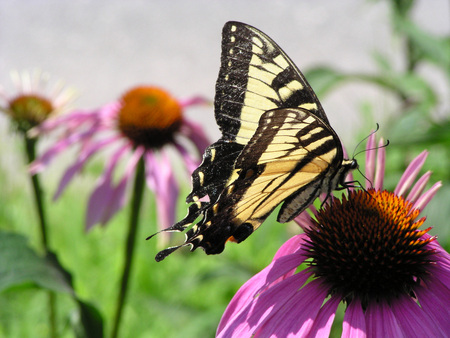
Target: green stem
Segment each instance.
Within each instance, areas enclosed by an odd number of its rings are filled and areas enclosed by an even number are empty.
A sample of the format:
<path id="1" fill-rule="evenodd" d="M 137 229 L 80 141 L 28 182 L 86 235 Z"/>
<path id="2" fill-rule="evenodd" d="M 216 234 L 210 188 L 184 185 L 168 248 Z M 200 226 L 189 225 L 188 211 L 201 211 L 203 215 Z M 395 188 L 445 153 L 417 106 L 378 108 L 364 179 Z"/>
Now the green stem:
<path id="1" fill-rule="evenodd" d="M 45 211 L 43 201 L 43 195 L 38 175 L 31 175 L 31 178 L 36 207 L 39 218 L 39 222 L 40 226 L 42 244 L 47 254 L 49 250 L 47 231 L 47 225 Z M 35 160 L 36 156 L 36 150 L 35 152 L 36 144 L 37 139 L 31 139 L 24 135 L 28 162 L 31 163 Z"/>
<path id="2" fill-rule="evenodd" d="M 43 200 L 43 193 L 41 188 L 39 179 L 38 175 L 31 175 L 31 181 L 34 195 L 35 203 L 38 215 L 40 228 L 41 238 L 42 245 L 44 249 L 46 254 L 50 252 L 49 251 L 46 215 Z M 49 317 L 50 337 L 56 337 L 56 296 L 54 292 L 50 291 L 48 293 Z M 32 163 L 36 158 L 36 145 L 37 139 L 28 138 L 26 134 L 24 134 L 25 147 L 26 149 L 28 163 Z"/>
<path id="3" fill-rule="evenodd" d="M 127 239 L 126 243 L 124 267 L 123 268 L 120 288 L 116 306 L 116 310 L 113 323 L 112 338 L 116 338 L 118 335 L 124 306 L 127 294 L 129 281 L 132 265 L 137 231 L 138 225 L 139 215 L 143 194 L 145 182 L 145 167 L 143 157 L 138 161 L 131 204 L 131 211 L 129 221 L 129 226 Z"/>

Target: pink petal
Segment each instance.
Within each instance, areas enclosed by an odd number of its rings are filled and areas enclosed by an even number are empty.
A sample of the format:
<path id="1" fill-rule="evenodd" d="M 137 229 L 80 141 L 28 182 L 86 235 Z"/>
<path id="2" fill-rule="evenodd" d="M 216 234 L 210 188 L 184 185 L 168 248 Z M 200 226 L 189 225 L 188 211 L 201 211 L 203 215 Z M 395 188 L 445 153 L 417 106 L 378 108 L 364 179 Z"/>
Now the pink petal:
<path id="1" fill-rule="evenodd" d="M 120 159 L 129 148 L 129 145 L 127 145 L 122 147 L 112 155 L 110 160 L 104 173 L 100 179 L 96 187 L 90 197 L 88 203 L 86 218 L 86 230 L 88 230 L 94 225 L 102 220 L 104 212 L 108 207 L 109 201 L 110 203 L 110 198 L 113 194 L 114 187 L 113 189 L 112 175 L 115 167 Z"/>
<path id="2" fill-rule="evenodd" d="M 175 221 L 176 207 L 179 191 L 177 183 L 175 179 L 170 161 L 166 154 L 164 152 L 161 161 L 157 164 L 153 161 L 148 161 L 147 163 L 153 166 L 151 174 L 153 175 L 151 180 L 153 183 L 153 189 L 155 194 L 158 213 L 159 226 L 162 230 L 172 225 Z"/>
<path id="3" fill-rule="evenodd" d="M 385 171 L 385 166 L 386 150 L 384 146 L 384 141 L 382 138 L 379 140 L 377 154 L 376 169 L 375 176 L 374 189 L 379 190 L 383 189 L 383 183 Z"/>
<path id="4" fill-rule="evenodd" d="M 372 185 L 373 180 L 374 182 L 375 164 L 375 158 L 376 154 L 375 143 L 375 135 L 373 132 L 368 138 L 366 149 L 365 173 L 366 179 L 366 188 L 370 188 Z"/>
<path id="5" fill-rule="evenodd" d="M 314 321 L 314 323 L 310 331 L 307 335 L 309 337 L 329 337 L 331 328 L 334 320 L 337 308 L 341 300 L 339 296 L 333 295 L 322 307 L 319 312 Z"/>
<path id="6" fill-rule="evenodd" d="M 199 96 L 197 96 L 187 99 L 179 99 L 178 102 L 181 106 L 183 108 L 187 108 L 194 105 L 211 105 L 212 103 L 211 101 L 203 97 Z"/>
<path id="7" fill-rule="evenodd" d="M 63 138 L 57 142 L 51 147 L 42 155 L 36 160 L 30 164 L 29 170 L 31 174 L 35 174 L 43 170 L 51 161 L 55 156 L 64 151 L 70 146 L 76 143 L 83 143 L 90 140 L 91 136 L 98 132 L 97 126 L 93 126 L 86 131 L 79 133 L 75 133 L 71 134 L 67 137 Z"/>
<path id="8" fill-rule="evenodd" d="M 409 165 L 402 176 L 397 186 L 394 191 L 395 194 L 402 197 L 405 193 L 413 183 L 416 177 L 423 165 L 425 161 L 428 154 L 428 151 L 424 151 L 416 157 Z"/>
<path id="9" fill-rule="evenodd" d="M 432 187 L 419 197 L 413 206 L 416 209 L 423 210 L 429 202 L 430 202 L 442 185 L 440 181 L 435 183 Z"/>
<path id="10" fill-rule="evenodd" d="M 419 302 L 424 311 L 431 317 L 431 324 L 441 331 L 442 336 L 445 332 L 450 333 L 450 320 L 449 322 L 450 314 L 450 293 L 448 287 L 435 278 L 433 278 L 434 280 L 429 283 L 431 287 L 427 288 L 421 286 L 415 287 L 414 290 L 417 296 Z"/>
<path id="11" fill-rule="evenodd" d="M 274 302 L 271 314 L 267 316 L 265 320 L 260 323 L 258 329 L 255 333 L 255 337 L 265 337 L 271 335 L 279 337 L 305 337 L 312 327 L 323 303 L 328 293 L 328 289 L 323 287 L 320 281 L 316 279 L 307 284 L 301 289 L 292 293 L 285 293 L 282 289 L 278 297 L 272 296 L 268 304 L 264 305 L 265 301 L 264 298 L 267 293 L 263 293 L 256 301 L 255 309 L 258 306 L 270 308 Z M 249 321 L 253 318 L 251 314 Z M 284 302 L 282 305 L 280 300 Z"/>
<path id="12" fill-rule="evenodd" d="M 97 115 L 97 111 L 88 112 L 82 111 L 70 111 L 72 112 L 56 117 L 47 119 L 39 125 L 31 129 L 27 134 L 31 137 L 35 137 L 42 134 L 50 132 L 58 128 L 67 128 L 69 125 L 72 128 L 78 128 L 83 124 L 88 121 L 92 122 L 97 120 L 96 113 Z"/>
<path id="13" fill-rule="evenodd" d="M 232 316 L 221 331 L 222 320 L 219 326 L 218 337 L 242 337 L 253 336 L 261 323 L 270 315 L 277 312 L 293 296 L 304 283 L 310 275 L 306 274 L 303 271 L 286 279 L 266 290 L 258 296 L 256 294 L 252 297 L 254 301 L 245 302 L 243 309 Z"/>
<path id="14" fill-rule="evenodd" d="M 275 260 L 283 256 L 298 252 L 304 244 L 307 237 L 305 234 L 300 234 L 292 237 L 288 240 L 279 248 L 274 257 L 273 260 Z"/>
<path id="15" fill-rule="evenodd" d="M 369 305 L 366 311 L 366 318 L 367 336 L 372 337 L 403 337 L 403 335 L 399 325 L 391 309 L 388 304 L 384 301 L 372 301 Z"/>
<path id="16" fill-rule="evenodd" d="M 107 206 L 104 211 L 100 221 L 102 225 L 106 224 L 112 217 L 116 212 L 122 209 L 125 203 L 125 196 L 126 188 L 131 177 L 134 172 L 136 167 L 139 160 L 142 156 L 145 150 L 144 147 L 141 146 L 136 148 L 131 158 L 128 162 L 126 167 L 125 172 L 121 180 L 117 186 L 113 190 L 109 199 Z"/>
<path id="17" fill-rule="evenodd" d="M 79 154 L 74 164 L 71 165 L 65 172 L 59 183 L 58 188 L 52 200 L 57 200 L 68 184 L 79 171 L 84 167 L 85 163 L 89 160 L 91 156 L 95 154 L 102 148 L 110 144 L 115 141 L 116 141 L 116 137 L 104 140 L 103 140 L 86 148 L 83 152 Z"/>
<path id="18" fill-rule="evenodd" d="M 428 171 L 417 181 L 406 198 L 409 202 L 414 203 L 416 202 L 426 185 L 431 175 L 431 171 Z"/>
<path id="19" fill-rule="evenodd" d="M 391 302 L 392 311 L 396 317 L 397 321 L 403 332 L 401 336 L 408 337 L 438 337 L 443 335 L 438 333 L 436 326 L 432 323 L 431 319 L 419 305 L 414 300 L 407 296 L 403 296 Z"/>
<path id="20" fill-rule="evenodd" d="M 310 213 L 306 210 L 300 214 L 296 217 L 294 219 L 295 222 L 300 226 L 303 231 L 311 229 L 315 227 L 315 225 L 312 220 L 312 215 L 311 217 Z M 316 211 L 314 205 L 310 205 L 308 209 Z"/>
<path id="21" fill-rule="evenodd" d="M 211 143 L 204 131 L 204 128 L 200 125 L 194 122 L 190 121 L 184 118 L 180 132 L 186 137 L 193 142 L 196 148 L 200 155 L 204 153 L 205 150 Z"/>
<path id="22" fill-rule="evenodd" d="M 230 322 L 235 320 L 245 308 L 249 304 L 256 294 L 260 293 L 262 289 L 268 286 L 286 273 L 292 274 L 299 265 L 299 261 L 295 254 L 283 256 L 275 260 L 269 265 L 245 283 L 237 292 L 229 304 L 218 326 L 218 332 L 220 332 L 230 325 Z M 283 252 L 288 251 L 288 247 L 296 245 L 294 243 L 300 239 L 297 237 L 304 237 L 307 235 L 301 235 L 295 236 L 296 238 L 288 241 L 280 248 Z M 309 275 L 303 276 L 303 281 L 299 281 L 299 287 L 305 282 Z M 277 271 L 273 271 L 275 264 Z"/>
<path id="23" fill-rule="evenodd" d="M 367 334 L 364 313 L 362 309 L 361 302 L 357 299 L 353 299 L 346 309 L 344 317 L 343 326 L 342 338 L 353 338 L 357 337 L 366 338 Z"/>
<path id="24" fill-rule="evenodd" d="M 180 153 L 187 169 L 188 173 L 190 174 L 199 166 L 200 162 L 199 160 L 193 158 L 190 154 L 186 149 L 185 147 L 180 144 L 175 144 L 175 145 L 177 149 Z"/>

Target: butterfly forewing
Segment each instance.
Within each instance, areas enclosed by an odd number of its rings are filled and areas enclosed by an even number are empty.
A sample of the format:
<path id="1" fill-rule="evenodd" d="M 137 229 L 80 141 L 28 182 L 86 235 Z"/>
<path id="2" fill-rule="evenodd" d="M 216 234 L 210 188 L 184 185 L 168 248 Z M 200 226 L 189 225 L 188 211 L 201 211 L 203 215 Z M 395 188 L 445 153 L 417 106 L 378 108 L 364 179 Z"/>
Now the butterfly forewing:
<path id="1" fill-rule="evenodd" d="M 327 118 L 317 98 L 305 78 L 294 64 L 276 43 L 262 32 L 250 26 L 236 22 L 229 22 L 223 27 L 222 38 L 222 46 L 221 67 L 216 85 L 215 110 L 216 119 L 224 137 L 241 144 L 245 145 L 253 135 L 257 127 L 260 116 L 266 111 L 277 108 L 303 107 L 327 122 Z"/>

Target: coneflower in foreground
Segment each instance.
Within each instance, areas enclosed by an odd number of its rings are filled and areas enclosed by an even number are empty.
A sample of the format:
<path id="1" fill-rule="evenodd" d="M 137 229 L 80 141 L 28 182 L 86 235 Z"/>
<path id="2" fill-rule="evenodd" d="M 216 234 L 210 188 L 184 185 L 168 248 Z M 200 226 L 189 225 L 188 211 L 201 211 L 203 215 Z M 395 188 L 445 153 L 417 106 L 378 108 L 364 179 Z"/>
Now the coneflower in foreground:
<path id="1" fill-rule="evenodd" d="M 118 100 L 93 111 L 74 111 L 54 119 L 50 119 L 30 131 L 33 136 L 44 134 L 58 130 L 62 132 L 60 138 L 32 164 L 30 169 L 32 173 L 40 172 L 56 157 L 72 146 L 79 145 L 79 151 L 73 162 L 66 170 L 61 180 L 54 198 L 58 198 L 75 175 L 79 173 L 87 162 L 94 155 L 108 147 L 113 149 L 105 165 L 105 169 L 89 199 L 86 217 L 86 230 L 97 223 L 106 224 L 116 212 L 124 206 L 126 187 L 135 172 L 140 158 L 144 160 L 147 185 L 159 196 L 156 200 L 158 211 L 159 225 L 163 228 L 173 224 L 175 217 L 174 210 L 178 193 L 178 186 L 175 179 L 173 168 L 166 150 L 171 147 L 177 150 L 190 174 L 200 162 L 201 155 L 209 142 L 201 127 L 183 117 L 183 109 L 192 105 L 205 104 L 207 100 L 197 97 L 187 100 L 176 100 L 165 91 L 159 88 L 150 86 L 132 88 Z M 127 154 L 129 158 L 123 174 L 117 183 L 113 182 L 114 173 L 119 163 L 123 162 Z M 189 147 L 188 143 L 192 144 L 197 154 L 188 152 Z"/>
<path id="2" fill-rule="evenodd" d="M 394 192 L 382 190 L 383 183 L 385 148 L 379 149 L 375 160 L 374 139 L 372 135 L 367 145 L 366 172 L 367 179 L 375 184 L 366 191 L 352 191 L 341 199 L 333 198 L 333 202 L 318 211 L 313 208 L 314 218 L 305 212 L 296 219 L 305 232 L 288 240 L 277 252 L 271 264 L 244 284 L 227 307 L 217 330 L 217 337 L 328 337 L 332 326 L 338 305 L 342 302 L 346 305 L 341 337 L 444 337 L 450 335 L 450 256 L 428 232 L 432 228 L 418 229 L 425 221 L 425 217 L 419 218 L 419 214 L 441 186 L 440 181 L 424 192 L 424 188 L 430 177 L 430 172 L 425 173 L 412 187 L 428 153 L 423 152 L 413 160 L 404 173 Z M 306 263 L 306 268 L 298 272 L 301 265 Z"/>

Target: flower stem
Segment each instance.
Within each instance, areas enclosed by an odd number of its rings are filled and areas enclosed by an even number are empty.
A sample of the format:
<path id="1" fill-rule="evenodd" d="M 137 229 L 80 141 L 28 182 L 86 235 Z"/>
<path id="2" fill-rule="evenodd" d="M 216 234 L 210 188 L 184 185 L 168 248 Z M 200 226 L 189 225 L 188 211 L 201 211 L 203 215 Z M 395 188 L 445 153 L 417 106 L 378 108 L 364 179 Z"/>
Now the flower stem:
<path id="1" fill-rule="evenodd" d="M 47 255 L 49 251 L 46 215 L 43 200 L 43 194 L 38 175 L 30 175 L 34 195 L 35 203 L 39 219 L 41 238 L 42 245 Z M 49 320 L 50 333 L 50 337 L 56 337 L 56 294 L 52 291 L 48 291 Z M 25 146 L 26 150 L 28 163 L 32 163 L 36 157 L 36 145 L 37 139 L 30 138 L 25 134 L 24 135 Z"/>
<path id="2" fill-rule="evenodd" d="M 45 211 L 43 203 L 43 195 L 38 175 L 31 175 L 31 178 L 37 212 L 38 213 L 41 233 L 41 238 L 42 244 L 46 252 L 50 251 L 49 250 L 48 243 L 47 229 L 47 225 Z M 35 153 L 36 143 L 37 139 L 31 139 L 24 135 L 28 162 L 31 163 L 35 160 L 36 157 Z"/>
<path id="3" fill-rule="evenodd" d="M 120 288 L 116 306 L 116 310 L 113 324 L 113 328 L 111 337 L 116 338 L 118 335 L 124 306 L 128 290 L 128 286 L 132 265 L 139 218 L 139 214 L 143 195 L 145 180 L 145 167 L 143 158 L 141 158 L 138 163 L 135 178 L 131 206 L 131 211 L 129 221 L 129 226 L 127 239 L 126 243 L 124 267 L 123 268 Z"/>

